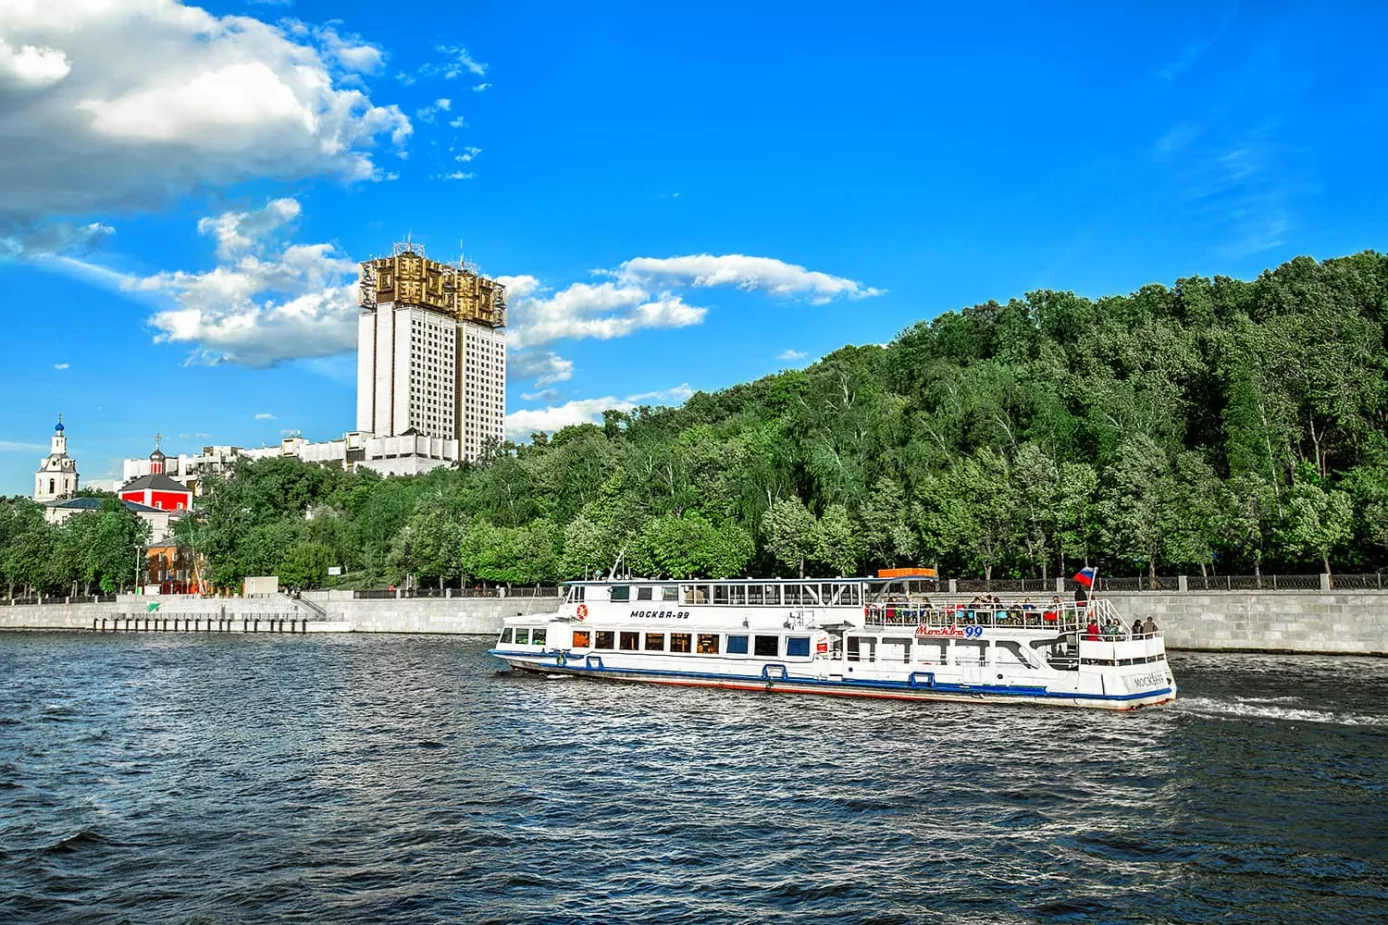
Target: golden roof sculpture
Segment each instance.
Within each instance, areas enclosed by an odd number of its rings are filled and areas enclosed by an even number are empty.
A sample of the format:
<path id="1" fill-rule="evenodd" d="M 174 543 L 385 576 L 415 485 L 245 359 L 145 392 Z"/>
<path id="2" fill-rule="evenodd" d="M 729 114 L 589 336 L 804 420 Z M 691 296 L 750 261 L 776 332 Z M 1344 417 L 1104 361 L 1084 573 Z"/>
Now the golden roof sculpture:
<path id="1" fill-rule="evenodd" d="M 475 265 L 460 261 L 455 265 L 427 259 L 422 245 L 409 242 L 395 245 L 392 255 L 362 262 L 359 284 L 359 306 L 374 311 L 380 303 L 392 303 L 398 306 L 415 306 L 451 315 L 457 319 L 498 328 L 505 326 L 505 288 L 503 284 L 479 274 Z"/>

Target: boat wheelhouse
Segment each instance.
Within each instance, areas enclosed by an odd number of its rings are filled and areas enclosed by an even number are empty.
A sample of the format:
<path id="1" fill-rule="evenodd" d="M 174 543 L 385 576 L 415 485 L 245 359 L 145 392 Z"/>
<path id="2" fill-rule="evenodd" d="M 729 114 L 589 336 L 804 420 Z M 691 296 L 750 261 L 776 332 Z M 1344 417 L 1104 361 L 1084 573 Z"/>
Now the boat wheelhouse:
<path id="1" fill-rule="evenodd" d="M 1102 599 L 1086 602 L 979 601 L 939 594 L 932 579 L 900 575 L 886 579 L 702 580 L 611 580 L 570 582 L 557 614 L 508 617 L 492 654 L 517 670 L 588 678 L 761 691 L 920 700 L 1034 703 L 1124 710 L 1171 701 L 1177 690 L 1167 662 L 1162 634 L 1125 627 L 1112 603 Z"/>

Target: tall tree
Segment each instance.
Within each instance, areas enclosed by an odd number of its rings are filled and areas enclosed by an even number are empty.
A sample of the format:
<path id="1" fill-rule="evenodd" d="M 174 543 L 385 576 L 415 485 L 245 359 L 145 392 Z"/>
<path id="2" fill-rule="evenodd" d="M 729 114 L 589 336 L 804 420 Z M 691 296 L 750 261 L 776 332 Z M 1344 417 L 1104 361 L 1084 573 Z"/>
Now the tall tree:
<path id="1" fill-rule="evenodd" d="M 814 550 L 816 523 L 815 519 L 798 497 L 779 500 L 772 504 L 763 516 L 762 527 L 767 548 L 777 563 L 801 577 L 805 576 L 805 563 Z"/>

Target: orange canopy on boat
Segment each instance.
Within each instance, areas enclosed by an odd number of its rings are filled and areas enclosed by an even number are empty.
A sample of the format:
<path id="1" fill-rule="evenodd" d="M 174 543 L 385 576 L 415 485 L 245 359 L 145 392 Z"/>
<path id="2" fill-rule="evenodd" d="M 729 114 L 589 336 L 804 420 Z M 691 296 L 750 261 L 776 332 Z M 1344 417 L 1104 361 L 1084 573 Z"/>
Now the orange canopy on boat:
<path id="1" fill-rule="evenodd" d="M 904 568 L 880 569 L 878 573 L 878 578 L 907 578 L 911 577 L 928 578 L 937 578 L 937 569 L 920 567 Z"/>

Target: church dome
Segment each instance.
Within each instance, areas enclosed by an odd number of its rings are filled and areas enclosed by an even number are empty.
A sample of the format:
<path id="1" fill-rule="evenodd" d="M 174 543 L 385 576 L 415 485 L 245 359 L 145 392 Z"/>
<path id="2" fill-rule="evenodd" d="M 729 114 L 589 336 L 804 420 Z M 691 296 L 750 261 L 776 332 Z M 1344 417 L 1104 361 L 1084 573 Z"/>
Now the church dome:
<path id="1" fill-rule="evenodd" d="M 60 420 L 54 428 L 56 432 L 62 433 L 61 432 L 65 431 L 65 426 Z"/>

